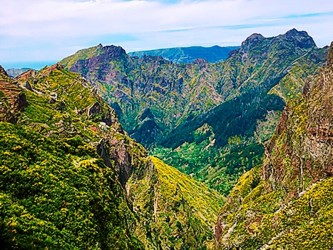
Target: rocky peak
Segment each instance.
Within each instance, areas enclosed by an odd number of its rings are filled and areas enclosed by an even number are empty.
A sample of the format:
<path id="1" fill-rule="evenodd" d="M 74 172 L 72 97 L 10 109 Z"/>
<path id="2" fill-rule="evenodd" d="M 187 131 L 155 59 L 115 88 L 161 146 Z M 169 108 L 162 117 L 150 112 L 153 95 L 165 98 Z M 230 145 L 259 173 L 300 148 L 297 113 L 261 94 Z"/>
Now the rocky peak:
<path id="1" fill-rule="evenodd" d="M 246 40 L 242 42 L 241 47 L 244 50 L 248 50 L 252 47 L 256 45 L 265 39 L 265 37 L 260 34 L 256 33 L 255 33 L 251 35 L 246 39 Z"/>
<path id="2" fill-rule="evenodd" d="M 296 46 L 307 49 L 316 47 L 316 45 L 314 41 L 311 36 L 310 37 L 306 31 L 299 31 L 294 28 L 290 30 L 283 35 L 281 36 L 283 37 L 295 44 L 295 46 Z"/>
<path id="3" fill-rule="evenodd" d="M 330 48 L 329 46 L 328 55 L 327 65 L 333 65 L 333 42 L 332 42 Z"/>
<path id="4" fill-rule="evenodd" d="M 102 46 L 102 53 L 103 57 L 107 57 L 109 60 L 120 59 L 125 56 L 127 55 L 125 50 L 122 47 L 118 46 L 111 45 L 109 46 Z"/>
<path id="5" fill-rule="evenodd" d="M 0 74 L 4 75 L 4 76 L 8 77 L 7 73 L 3 67 L 1 65 L 0 67 Z"/>

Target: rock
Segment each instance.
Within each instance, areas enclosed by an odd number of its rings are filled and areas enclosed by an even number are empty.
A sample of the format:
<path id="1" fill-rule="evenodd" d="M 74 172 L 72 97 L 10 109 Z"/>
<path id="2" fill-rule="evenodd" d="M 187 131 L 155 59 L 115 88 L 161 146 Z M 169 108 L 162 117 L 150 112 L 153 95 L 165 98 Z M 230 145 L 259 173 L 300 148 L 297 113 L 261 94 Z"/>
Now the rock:
<path id="1" fill-rule="evenodd" d="M 26 81 L 23 86 L 27 89 L 31 91 L 33 91 L 33 89 L 31 85 L 28 81 Z"/>
<path id="2" fill-rule="evenodd" d="M 101 111 L 101 106 L 99 102 L 95 102 L 88 110 L 88 116 L 91 117 L 96 115 L 100 113 Z"/>

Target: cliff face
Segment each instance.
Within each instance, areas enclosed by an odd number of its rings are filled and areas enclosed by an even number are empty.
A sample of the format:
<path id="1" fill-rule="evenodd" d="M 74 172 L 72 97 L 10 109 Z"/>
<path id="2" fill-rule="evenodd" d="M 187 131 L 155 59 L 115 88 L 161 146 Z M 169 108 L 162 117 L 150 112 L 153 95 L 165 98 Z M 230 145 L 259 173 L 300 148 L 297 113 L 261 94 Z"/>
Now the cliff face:
<path id="1" fill-rule="evenodd" d="M 5 70 L 0 66 L 0 120 L 4 121 L 13 122 L 13 123 L 17 121 L 17 113 L 23 110 L 27 105 L 25 96 L 19 87 L 11 81 Z"/>
<path id="2" fill-rule="evenodd" d="M 330 60 L 331 54 L 329 54 L 327 64 L 320 72 L 316 79 L 310 80 L 305 84 L 302 95 L 298 100 L 291 101 L 289 106 L 284 110 L 280 124 L 275 135 L 268 146 L 268 152 L 264 168 L 264 176 L 271 184 L 272 188 L 280 187 L 288 189 L 289 191 L 294 190 L 296 195 L 306 189 L 309 185 L 322 179 L 332 176 L 332 156 L 332 144 L 333 114 L 332 110 L 333 100 L 332 94 L 333 88 L 332 62 Z"/>
<path id="3" fill-rule="evenodd" d="M 332 185 L 333 157 L 332 144 L 333 126 L 333 113 L 332 109 L 333 101 L 333 83 L 332 44 L 329 50 L 327 65 L 319 71 L 318 77 L 308 79 L 303 89 L 303 93 L 299 93 L 297 98 L 292 99 L 283 112 L 280 123 L 272 139 L 266 146 L 265 159 L 262 167 L 256 167 L 242 176 L 230 195 L 226 204 L 221 211 L 216 228 L 216 239 L 219 247 L 223 249 L 231 249 L 235 247 L 243 249 L 274 249 L 278 247 L 284 249 L 331 249 L 333 245 L 331 236 L 333 228 Z"/>

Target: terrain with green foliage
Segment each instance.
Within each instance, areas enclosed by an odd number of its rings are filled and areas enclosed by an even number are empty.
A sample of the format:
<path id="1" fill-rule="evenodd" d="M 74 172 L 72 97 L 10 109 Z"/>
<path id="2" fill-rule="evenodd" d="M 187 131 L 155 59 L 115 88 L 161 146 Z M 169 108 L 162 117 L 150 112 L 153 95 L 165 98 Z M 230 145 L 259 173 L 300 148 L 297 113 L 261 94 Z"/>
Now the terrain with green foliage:
<path id="1" fill-rule="evenodd" d="M 157 159 L 151 159 L 144 148 L 125 133 L 119 123 L 115 113 L 87 82 L 77 74 L 68 71 L 58 64 L 38 71 L 29 71 L 12 80 L 0 66 L 0 233 L 0 244 L 2 249 L 145 249 L 157 249 L 167 245 L 172 248 L 189 247 L 206 249 L 214 243 L 213 231 L 214 221 L 217 217 L 219 208 L 225 200 L 220 194 L 195 181 Z M 172 176 L 174 180 L 181 180 L 179 186 L 167 177 Z"/>
<path id="2" fill-rule="evenodd" d="M 141 57 L 148 56 L 159 56 L 176 63 L 193 63 L 197 59 L 203 59 L 210 63 L 218 62 L 227 59 L 230 52 L 239 48 L 239 46 L 235 46 L 221 47 L 216 45 L 211 47 L 205 47 L 197 46 L 187 47 L 171 48 L 161 49 L 142 51 L 138 51 L 127 53 L 131 56 Z"/>
<path id="3" fill-rule="evenodd" d="M 237 184 L 232 190 L 220 213 L 215 233 L 219 248 L 226 249 L 331 249 L 333 245 L 332 235 L 333 231 L 333 208 L 332 204 L 333 164 L 333 109 L 333 42 L 328 57 L 327 65 L 319 71 L 318 76 L 307 80 L 302 92 L 298 93 L 294 98 L 290 99 L 287 106 L 284 110 L 279 124 L 273 138 L 266 144 L 264 164 L 253 169 L 241 176 Z"/>
<path id="4" fill-rule="evenodd" d="M 259 34 L 254 34 L 247 38 L 237 50 L 233 51 L 225 61 L 213 64 L 198 60 L 191 64 L 178 64 L 170 62 L 160 57 L 146 56 L 139 58 L 129 56 L 120 47 L 108 46 L 100 46 L 80 51 L 60 62 L 67 68 L 80 73 L 96 86 L 103 96 L 115 109 L 122 123 L 131 136 L 149 148 L 151 153 L 197 179 L 205 182 L 211 187 L 225 194 L 229 192 L 241 174 L 262 162 L 265 141 L 272 135 L 286 101 L 293 98 L 299 92 L 308 76 L 316 74 L 318 67 L 325 62 L 327 48 L 317 48 L 313 40 L 306 32 L 293 29 L 279 36 L 266 38 Z"/>

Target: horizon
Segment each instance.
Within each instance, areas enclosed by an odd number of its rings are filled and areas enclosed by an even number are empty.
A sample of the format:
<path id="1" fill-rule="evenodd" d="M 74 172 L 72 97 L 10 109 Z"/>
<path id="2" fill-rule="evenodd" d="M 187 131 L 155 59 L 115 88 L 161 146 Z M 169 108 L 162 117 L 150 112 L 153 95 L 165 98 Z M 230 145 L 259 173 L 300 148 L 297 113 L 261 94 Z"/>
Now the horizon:
<path id="1" fill-rule="evenodd" d="M 113 46 L 119 46 L 123 48 L 121 45 L 107 44 L 97 43 L 99 44 L 94 45 L 90 47 L 80 48 L 72 54 L 66 56 L 58 60 L 37 61 L 13 62 L 4 63 L 0 64 L 5 70 L 14 69 L 31 69 L 38 70 L 43 68 L 57 63 L 61 60 L 68 56 L 70 56 L 80 50 L 102 45 L 103 47 L 115 45 Z M 185 48 L 196 47 L 211 48 L 215 46 L 224 47 L 240 47 L 242 42 L 246 40 L 249 37 L 246 37 L 240 44 L 236 45 L 229 45 L 223 46 L 215 44 L 210 46 L 206 46 L 194 45 L 185 47 L 185 46 L 178 47 L 156 48 L 144 50 L 130 51 L 125 50 L 127 54 L 129 53 L 141 51 L 150 51 L 164 49 Z M 316 44 L 319 48 L 325 47 L 331 45 L 329 44 L 321 46 L 318 46 L 314 38 L 310 35 L 313 39 Z M 288 30 L 283 34 L 284 34 L 289 31 L 292 29 Z M 278 34 L 274 36 L 282 35 Z M 303 30 L 299 30 L 297 31 L 301 31 Z"/>
<path id="2" fill-rule="evenodd" d="M 107 45 L 121 46 L 128 52 L 169 48 L 198 46 L 209 47 L 216 45 L 223 47 L 230 46 L 238 46 L 249 36 L 254 33 L 259 33 L 266 37 L 276 36 L 294 28 L 300 31 L 306 31 L 314 40 L 319 48 L 329 45 L 332 40 L 331 29 L 333 22 L 333 2 L 329 3 L 325 0 L 296 0 L 291 2 L 286 0 L 274 1 L 269 4 L 263 0 L 160 0 L 156 1 L 150 0 L 33 0 L 29 1 L 18 0 L 2 2 L 0 26 L 0 63 L 6 68 L 14 66 L 20 66 L 29 67 L 33 65 L 40 67 L 43 63 L 57 62 L 81 49 L 95 46 L 100 43 Z"/>

